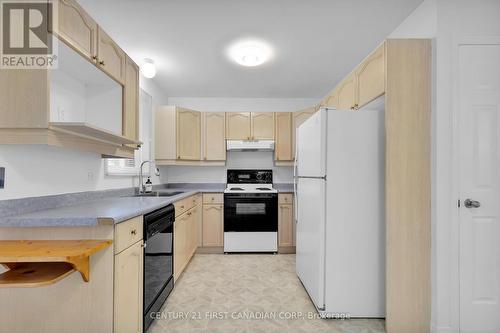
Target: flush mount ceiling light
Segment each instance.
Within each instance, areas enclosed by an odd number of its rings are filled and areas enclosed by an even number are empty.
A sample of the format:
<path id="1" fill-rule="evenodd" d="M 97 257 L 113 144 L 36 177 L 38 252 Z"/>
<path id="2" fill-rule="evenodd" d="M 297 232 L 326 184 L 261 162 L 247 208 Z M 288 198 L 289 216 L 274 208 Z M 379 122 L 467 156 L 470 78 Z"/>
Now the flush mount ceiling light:
<path id="1" fill-rule="evenodd" d="M 252 67 L 257 66 L 262 64 L 271 58 L 272 54 L 272 50 L 266 43 L 259 41 L 244 41 L 233 44 L 229 49 L 228 52 L 229 57 L 239 64 L 243 66 Z"/>
<path id="2" fill-rule="evenodd" d="M 148 58 L 145 58 L 141 66 L 141 71 L 145 78 L 153 78 L 156 74 L 156 68 L 153 60 Z"/>

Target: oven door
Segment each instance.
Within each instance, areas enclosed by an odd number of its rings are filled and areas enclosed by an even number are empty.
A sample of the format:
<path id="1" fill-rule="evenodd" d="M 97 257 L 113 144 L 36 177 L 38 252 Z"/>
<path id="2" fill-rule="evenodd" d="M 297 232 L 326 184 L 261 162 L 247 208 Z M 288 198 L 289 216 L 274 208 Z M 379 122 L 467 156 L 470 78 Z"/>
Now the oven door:
<path id="1" fill-rule="evenodd" d="M 264 194 L 258 193 L 226 193 L 224 196 L 224 232 L 276 232 L 278 228 L 278 197 L 276 193 L 268 193 Z"/>

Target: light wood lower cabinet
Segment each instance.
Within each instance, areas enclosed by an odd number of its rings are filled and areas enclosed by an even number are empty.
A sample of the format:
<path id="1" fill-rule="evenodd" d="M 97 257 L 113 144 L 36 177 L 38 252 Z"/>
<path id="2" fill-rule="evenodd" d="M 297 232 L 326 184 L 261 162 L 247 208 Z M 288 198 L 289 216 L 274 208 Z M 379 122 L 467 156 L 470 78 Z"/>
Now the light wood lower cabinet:
<path id="1" fill-rule="evenodd" d="M 119 333 L 138 333 L 142 332 L 143 318 L 143 248 L 143 241 L 141 240 L 119 253 L 115 255 L 114 272 L 114 332 Z"/>
<path id="2" fill-rule="evenodd" d="M 183 205 L 190 203 L 188 210 L 176 217 L 174 224 L 174 282 L 179 278 L 197 249 L 198 245 L 198 237 L 200 218 L 200 204 L 201 200 L 197 200 L 193 197 L 183 200 Z"/>
<path id="3" fill-rule="evenodd" d="M 203 238 L 202 243 L 203 247 L 218 247 L 223 246 L 223 204 L 203 204 L 203 225 L 202 232 Z"/>
<path id="4" fill-rule="evenodd" d="M 289 194 L 279 194 L 278 219 L 278 240 L 279 252 L 290 253 L 295 252 L 295 225 L 293 215 L 294 215 L 293 202 L 293 195 Z"/>

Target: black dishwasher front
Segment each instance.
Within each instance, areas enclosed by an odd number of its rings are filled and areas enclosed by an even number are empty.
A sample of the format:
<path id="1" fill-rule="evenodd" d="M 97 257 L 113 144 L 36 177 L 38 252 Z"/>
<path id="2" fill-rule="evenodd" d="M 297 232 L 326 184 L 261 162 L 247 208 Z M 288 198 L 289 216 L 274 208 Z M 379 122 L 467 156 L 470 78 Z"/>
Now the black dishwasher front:
<path id="1" fill-rule="evenodd" d="M 172 204 L 144 215 L 144 240 L 145 244 L 144 253 L 144 318 L 143 322 L 144 328 L 145 333 L 153 321 L 151 314 L 159 311 L 173 288 L 174 283 L 173 278 L 173 226 L 175 219 L 175 213 L 174 206 Z"/>

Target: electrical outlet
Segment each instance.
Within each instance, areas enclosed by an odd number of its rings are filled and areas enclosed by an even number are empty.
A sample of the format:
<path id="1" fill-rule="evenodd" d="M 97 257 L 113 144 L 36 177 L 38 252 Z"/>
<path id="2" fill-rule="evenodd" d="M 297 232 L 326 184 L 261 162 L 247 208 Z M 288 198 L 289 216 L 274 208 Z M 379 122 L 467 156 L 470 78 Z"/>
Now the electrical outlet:
<path id="1" fill-rule="evenodd" d="M 58 111 L 59 121 L 65 121 L 65 110 L 62 108 L 58 108 Z"/>
<path id="2" fill-rule="evenodd" d="M 4 188 L 5 180 L 5 167 L 0 167 L 0 189 L 3 189 Z"/>

